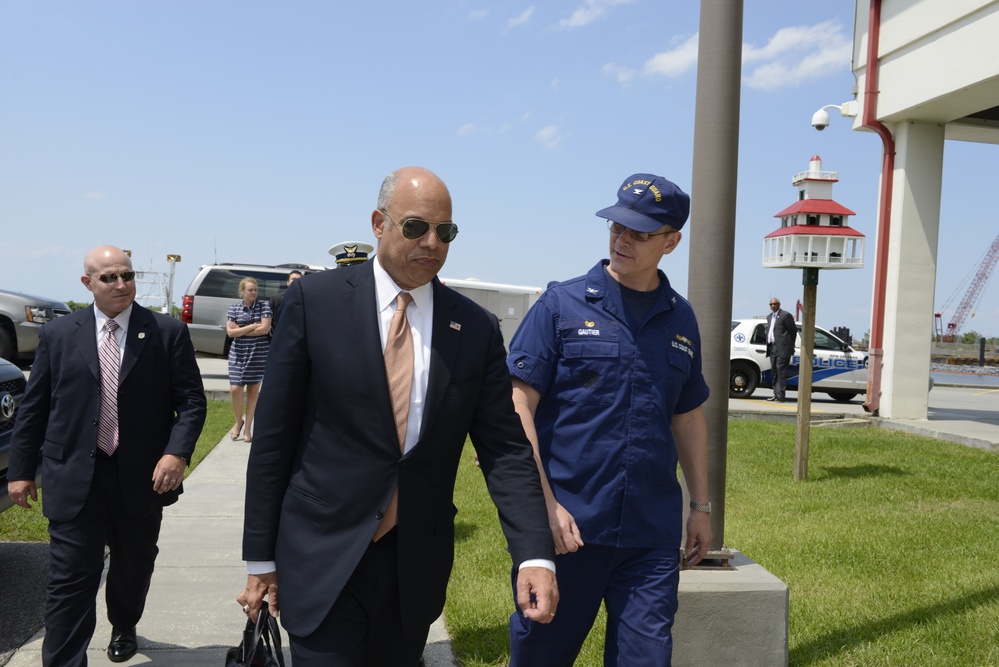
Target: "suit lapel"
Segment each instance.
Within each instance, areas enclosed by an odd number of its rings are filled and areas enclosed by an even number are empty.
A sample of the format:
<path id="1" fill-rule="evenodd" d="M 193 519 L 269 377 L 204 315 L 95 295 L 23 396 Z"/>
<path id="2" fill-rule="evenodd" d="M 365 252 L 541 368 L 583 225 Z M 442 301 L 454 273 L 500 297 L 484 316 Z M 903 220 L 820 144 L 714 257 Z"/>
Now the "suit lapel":
<path id="1" fill-rule="evenodd" d="M 365 372 L 359 373 L 357 379 L 359 393 L 365 393 L 366 386 L 371 395 L 378 397 L 377 404 L 381 413 L 377 418 L 379 423 L 385 425 L 387 436 L 385 442 L 390 443 L 397 439 L 394 416 L 390 396 L 379 327 L 373 268 L 370 261 L 360 266 L 342 270 L 348 271 L 347 283 L 349 288 L 344 290 L 338 306 L 340 310 L 336 315 L 337 319 L 344 323 L 353 357 L 361 367 L 368 359 L 372 360 Z"/>
<path id="2" fill-rule="evenodd" d="M 79 318 L 76 323 L 78 328 L 74 334 L 74 338 L 78 349 L 84 361 L 92 373 L 96 381 L 100 383 L 100 366 L 97 349 L 96 326 L 96 320 L 92 304 L 80 312 Z"/>
<path id="3" fill-rule="evenodd" d="M 130 316 L 121 368 L 119 374 L 119 386 L 121 386 L 141 354 L 149 338 L 153 321 L 151 313 L 143 307 L 133 302 L 132 312 Z"/>
<path id="4" fill-rule="evenodd" d="M 454 321 L 458 311 L 458 302 L 453 293 L 442 286 L 436 276 L 433 282 L 434 296 L 433 329 L 429 375 L 423 419 L 420 435 L 421 441 L 427 432 L 428 424 L 432 424 L 436 419 L 446 391 L 451 381 L 451 370 L 454 366 L 460 346 L 460 322 Z"/>

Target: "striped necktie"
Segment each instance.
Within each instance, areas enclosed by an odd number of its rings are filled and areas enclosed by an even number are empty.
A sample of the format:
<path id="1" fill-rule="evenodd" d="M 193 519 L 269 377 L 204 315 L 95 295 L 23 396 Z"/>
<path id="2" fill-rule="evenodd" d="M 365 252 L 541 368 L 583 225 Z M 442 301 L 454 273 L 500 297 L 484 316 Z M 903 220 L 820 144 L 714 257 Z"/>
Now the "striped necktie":
<path id="1" fill-rule="evenodd" d="M 100 411 L 97 440 L 98 447 L 109 456 L 115 452 L 118 444 L 118 388 L 120 361 L 120 349 L 114 334 L 120 325 L 112 319 L 105 324 L 105 335 L 99 348 L 101 388 Z"/>

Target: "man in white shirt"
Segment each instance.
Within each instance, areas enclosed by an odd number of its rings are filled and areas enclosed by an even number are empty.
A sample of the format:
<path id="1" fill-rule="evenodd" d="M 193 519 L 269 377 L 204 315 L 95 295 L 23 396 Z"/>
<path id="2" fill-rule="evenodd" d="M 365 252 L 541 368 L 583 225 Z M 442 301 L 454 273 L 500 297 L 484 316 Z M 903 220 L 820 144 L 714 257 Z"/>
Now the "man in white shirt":
<path id="1" fill-rule="evenodd" d="M 770 299 L 769 305 L 772 312 L 767 318 L 767 354 L 771 361 L 771 365 L 773 396 L 766 400 L 780 402 L 785 402 L 785 393 L 789 364 L 794 353 L 797 330 L 794 318 L 789 312 L 780 309 L 780 300 L 774 297 Z"/>

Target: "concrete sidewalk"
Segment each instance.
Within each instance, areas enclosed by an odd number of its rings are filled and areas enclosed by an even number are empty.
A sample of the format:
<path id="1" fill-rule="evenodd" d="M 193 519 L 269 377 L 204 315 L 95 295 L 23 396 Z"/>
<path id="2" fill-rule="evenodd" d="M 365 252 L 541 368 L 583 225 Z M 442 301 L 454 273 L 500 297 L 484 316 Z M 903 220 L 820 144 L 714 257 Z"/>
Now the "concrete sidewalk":
<path id="1" fill-rule="evenodd" d="M 160 549 L 143 619 L 137 628 L 139 653 L 125 664 L 167 667 L 200 667 L 223 664 L 227 649 L 239 643 L 246 619 L 234 597 L 246 584 L 245 567 L 240 557 L 242 533 L 245 471 L 249 445 L 226 436 L 184 482 L 185 492 L 178 503 L 166 508 L 159 543 Z M 89 665 L 100 667 L 114 665 L 105 655 L 112 628 L 107 620 L 103 584 L 98 597 L 97 627 L 88 652 Z M 428 667 L 456 667 L 443 621 L 439 619 L 432 629 L 425 655 Z M 17 651 L 7 667 L 36 667 L 41 664 L 42 630 Z M 285 648 L 286 662 L 290 665 L 290 652 Z M 287 635 L 282 631 L 282 639 L 287 645 Z"/>

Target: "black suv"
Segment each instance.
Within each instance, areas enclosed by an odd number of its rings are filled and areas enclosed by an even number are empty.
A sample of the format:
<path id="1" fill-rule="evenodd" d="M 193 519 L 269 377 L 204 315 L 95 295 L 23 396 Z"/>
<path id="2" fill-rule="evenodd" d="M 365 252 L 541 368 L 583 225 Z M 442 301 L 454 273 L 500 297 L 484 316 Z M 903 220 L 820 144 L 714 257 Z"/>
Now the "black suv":
<path id="1" fill-rule="evenodd" d="M 18 407 L 23 399 L 26 382 L 24 374 L 18 367 L 0 358 L 0 511 L 8 509 L 12 504 L 7 494 L 7 472 L 10 444 Z"/>

